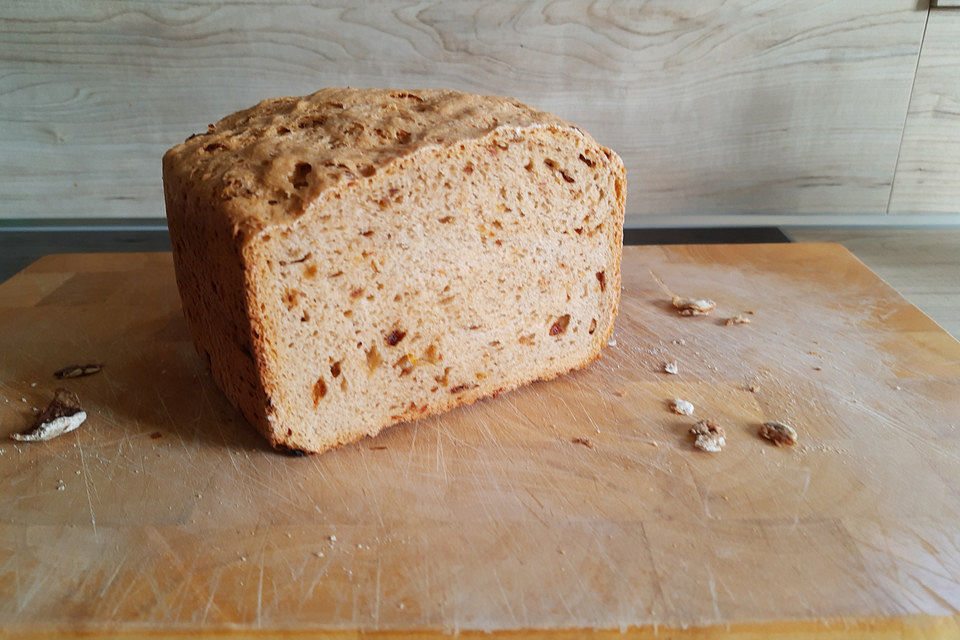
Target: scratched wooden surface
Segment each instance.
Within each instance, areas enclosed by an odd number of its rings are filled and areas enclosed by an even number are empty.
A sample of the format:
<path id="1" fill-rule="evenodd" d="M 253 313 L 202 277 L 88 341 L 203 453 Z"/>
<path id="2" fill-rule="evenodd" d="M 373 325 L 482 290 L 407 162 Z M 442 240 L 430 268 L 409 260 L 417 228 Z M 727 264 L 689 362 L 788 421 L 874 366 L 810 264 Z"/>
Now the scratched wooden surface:
<path id="1" fill-rule="evenodd" d="M 439 87 L 512 95 L 574 121 L 623 155 L 629 174 L 628 212 L 632 223 L 686 224 L 674 215 L 711 216 L 710 224 L 753 224 L 758 214 L 886 214 L 928 8 L 915 0 L 648 0 L 644 2 L 502 2 L 390 0 L 383 2 L 249 0 L 242 2 L 90 0 L 83 2 L 0 2 L 0 217 L 161 217 L 160 157 L 163 151 L 221 116 L 272 95 L 300 95 L 328 85 Z M 924 185 L 925 200 L 897 199 L 899 210 L 957 212 L 956 198 L 941 198 L 938 183 Z M 914 136 L 903 166 L 940 162 Z M 941 48 L 956 53 L 955 42 L 944 41 Z"/>
<path id="2" fill-rule="evenodd" d="M 839 242 L 884 280 L 952 335 L 960 339 L 960 229 L 868 229 L 862 228 L 828 229 L 817 228 L 786 230 L 793 240 L 801 242 Z"/>
<path id="3" fill-rule="evenodd" d="M 625 248 L 622 306 L 611 344 L 601 359 L 584 370 L 382 434 L 323 456 L 293 458 L 270 451 L 215 390 L 185 335 L 168 254 L 49 255 L 0 287 L 0 436 L 22 428 L 56 384 L 50 373 L 70 363 L 101 361 L 103 374 L 67 382 L 81 397 L 91 417 L 78 431 L 44 444 L 0 444 L 0 633 L 40 636 L 56 631 L 108 633 L 323 630 L 347 634 L 404 631 L 422 633 L 596 628 L 648 637 L 665 628 L 703 638 L 705 625 L 734 637 L 809 637 L 822 630 L 834 637 L 956 637 L 960 598 L 960 393 L 960 345 L 836 244 L 642 247 Z M 693 402 L 697 417 L 715 418 L 729 430 L 727 449 L 716 456 L 693 450 L 686 432 L 694 419 L 671 414 L 666 402 L 676 396 Z M 757 426 L 765 419 L 786 420 L 800 431 L 799 447 L 779 450 L 756 438 Z M 713 317 L 681 318 L 669 308 L 665 290 L 718 300 Z M 755 310 L 751 325 L 723 327 L 724 317 Z M 659 372 L 667 359 L 680 363 L 677 377 Z"/>

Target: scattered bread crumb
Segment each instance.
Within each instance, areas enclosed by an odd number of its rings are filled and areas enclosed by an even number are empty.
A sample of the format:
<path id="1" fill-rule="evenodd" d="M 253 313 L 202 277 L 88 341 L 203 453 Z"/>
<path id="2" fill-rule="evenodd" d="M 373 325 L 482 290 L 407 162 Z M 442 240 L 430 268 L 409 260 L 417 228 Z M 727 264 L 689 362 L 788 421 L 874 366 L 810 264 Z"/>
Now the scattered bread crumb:
<path id="1" fill-rule="evenodd" d="M 751 385 L 749 388 L 749 391 L 753 393 L 755 393 L 759 391 L 759 386 L 755 385 Z"/>
<path id="2" fill-rule="evenodd" d="M 729 318 L 724 322 L 724 326 L 729 326 L 739 324 L 750 324 L 751 320 L 739 313 L 737 316 Z"/>
<path id="3" fill-rule="evenodd" d="M 85 420 L 87 416 L 86 412 L 81 408 L 79 399 L 76 394 L 66 389 L 60 388 L 55 391 L 54 397 L 48 405 L 35 417 L 33 425 L 26 432 L 10 434 L 12 439 L 18 441 L 47 441 L 77 429 Z"/>
<path id="4" fill-rule="evenodd" d="M 688 401 L 679 398 L 675 398 L 670 405 L 673 412 L 682 415 L 690 416 L 694 414 L 695 409 L 693 404 Z"/>
<path id="5" fill-rule="evenodd" d="M 679 371 L 678 363 L 675 361 L 664 363 L 663 368 L 664 372 L 670 374 L 677 375 Z"/>
<path id="6" fill-rule="evenodd" d="M 52 374 L 58 379 L 82 377 L 96 374 L 102 370 L 103 364 L 92 364 L 78 365 L 70 365 L 60 369 Z"/>
<path id="7" fill-rule="evenodd" d="M 703 451 L 713 453 L 720 452 L 725 445 L 725 432 L 722 427 L 711 421 L 707 420 L 700 420 L 689 432 L 695 436 L 694 446 Z"/>
<path id="8" fill-rule="evenodd" d="M 775 421 L 769 421 L 762 424 L 759 431 L 759 435 L 777 446 L 790 445 L 795 445 L 799 439 L 796 430 L 790 426 L 784 423 Z"/>
<path id="9" fill-rule="evenodd" d="M 681 338 L 680 339 L 676 339 L 672 340 L 673 344 L 679 345 L 681 346 L 686 344 L 686 343 L 685 339 Z"/>
<path id="10" fill-rule="evenodd" d="M 617 346 L 617 342 L 616 339 L 609 339 L 607 343 L 608 346 Z"/>
<path id="11" fill-rule="evenodd" d="M 674 295 L 671 301 L 673 307 L 677 309 L 680 315 L 685 316 L 689 316 L 708 315 L 713 312 L 717 305 L 714 301 L 707 299 L 698 299 L 684 298 Z"/>
<path id="12" fill-rule="evenodd" d="M 571 440 L 571 443 L 584 445 L 589 448 L 593 448 L 593 445 L 589 439 L 580 437 L 576 437 Z"/>
<path id="13" fill-rule="evenodd" d="M 337 541 L 337 537 L 334 535 L 330 535 L 329 534 L 328 539 L 331 542 L 335 542 Z"/>

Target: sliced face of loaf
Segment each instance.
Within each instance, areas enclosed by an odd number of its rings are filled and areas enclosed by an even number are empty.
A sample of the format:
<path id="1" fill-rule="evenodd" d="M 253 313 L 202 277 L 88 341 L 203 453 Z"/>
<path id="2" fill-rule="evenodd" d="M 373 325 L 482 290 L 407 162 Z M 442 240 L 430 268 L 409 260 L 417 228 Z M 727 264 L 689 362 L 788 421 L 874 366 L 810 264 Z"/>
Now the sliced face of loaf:
<path id="1" fill-rule="evenodd" d="M 195 341 L 221 387 L 275 446 L 317 453 L 374 434 L 389 425 L 440 412 L 584 366 L 598 356 L 612 328 L 619 297 L 625 173 L 618 157 L 572 126 L 525 108 L 519 122 L 446 131 L 439 141 L 426 143 L 430 127 L 400 129 L 421 142 L 403 141 L 392 156 L 352 165 L 334 182 L 318 157 L 293 158 L 289 180 L 307 194 L 295 205 L 277 195 L 274 202 L 297 210 L 288 216 L 265 210 L 251 195 L 223 199 L 223 181 L 208 177 L 207 191 L 197 185 L 202 169 L 165 166 L 168 214 L 184 308 Z M 266 186 L 243 182 L 242 187 L 269 198 L 269 179 L 260 179 Z M 483 98 L 474 96 L 474 108 L 483 108 Z"/>

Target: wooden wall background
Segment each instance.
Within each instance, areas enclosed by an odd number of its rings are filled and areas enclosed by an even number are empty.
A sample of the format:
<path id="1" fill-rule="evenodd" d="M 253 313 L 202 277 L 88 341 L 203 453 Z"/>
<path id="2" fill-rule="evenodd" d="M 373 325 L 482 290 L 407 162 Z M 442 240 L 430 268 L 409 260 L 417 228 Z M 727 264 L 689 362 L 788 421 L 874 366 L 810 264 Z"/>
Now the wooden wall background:
<path id="1" fill-rule="evenodd" d="M 382 0 L 367 2 L 239 0 L 233 2 L 106 0 L 0 0 L 0 219 L 162 217 L 160 161 L 162 151 L 221 116 L 271 95 L 298 95 L 329 85 L 453 88 L 512 95 L 577 123 L 623 155 L 629 174 L 629 222 L 649 225 L 792 223 L 960 223 L 960 11 L 930 9 L 919 0 L 677 0 L 435 1 Z"/>

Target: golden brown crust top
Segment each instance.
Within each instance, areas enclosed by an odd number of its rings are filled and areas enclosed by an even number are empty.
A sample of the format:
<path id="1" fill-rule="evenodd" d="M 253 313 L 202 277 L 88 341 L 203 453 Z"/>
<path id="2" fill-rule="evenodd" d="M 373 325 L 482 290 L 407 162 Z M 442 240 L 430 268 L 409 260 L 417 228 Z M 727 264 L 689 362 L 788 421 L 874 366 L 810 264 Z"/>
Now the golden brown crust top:
<path id="1" fill-rule="evenodd" d="M 549 114 L 541 112 L 509 98 L 477 95 L 447 90 L 412 90 L 344 89 L 328 88 L 307 96 L 267 99 L 252 107 L 225 117 L 203 134 L 197 134 L 169 150 L 164 158 L 164 173 L 190 184 L 196 196 L 233 203 L 221 209 L 234 218 L 234 228 L 254 231 L 298 217 L 310 203 L 335 186 L 358 183 L 396 160 L 426 146 L 445 146 L 461 140 L 477 138 L 499 128 L 523 128 L 540 126 L 575 127 Z"/>

